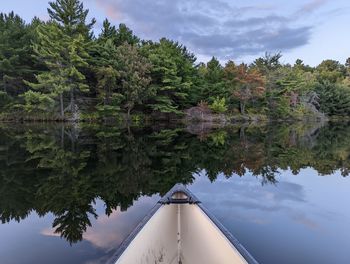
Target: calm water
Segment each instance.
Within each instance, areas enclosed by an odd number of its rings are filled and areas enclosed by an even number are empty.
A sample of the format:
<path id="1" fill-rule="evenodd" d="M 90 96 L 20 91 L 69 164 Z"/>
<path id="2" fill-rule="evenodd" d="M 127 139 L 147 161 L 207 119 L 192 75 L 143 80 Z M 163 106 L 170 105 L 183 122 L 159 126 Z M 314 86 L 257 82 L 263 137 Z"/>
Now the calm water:
<path id="1" fill-rule="evenodd" d="M 342 124 L 309 124 L 234 126 L 226 129 L 206 130 L 202 127 L 180 128 L 153 127 L 143 128 L 121 128 L 91 125 L 77 127 L 58 125 L 26 125 L 0 124 L 0 238 L 0 264 L 81 263 L 105 263 L 128 234 L 154 205 L 162 194 L 166 192 L 176 183 L 184 183 L 199 197 L 207 208 L 232 232 L 260 263 L 350 263 L 350 175 L 350 125 Z"/>

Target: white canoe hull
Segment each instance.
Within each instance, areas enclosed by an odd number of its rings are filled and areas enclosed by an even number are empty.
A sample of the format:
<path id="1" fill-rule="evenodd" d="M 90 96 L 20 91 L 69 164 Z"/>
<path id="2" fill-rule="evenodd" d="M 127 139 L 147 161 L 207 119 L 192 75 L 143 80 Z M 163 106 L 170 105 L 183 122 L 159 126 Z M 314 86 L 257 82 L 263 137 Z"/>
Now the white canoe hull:
<path id="1" fill-rule="evenodd" d="M 121 247 L 115 258 L 111 263 L 120 264 L 186 264 L 228 264 L 257 263 L 249 254 L 237 240 L 233 238 L 231 234 L 214 218 L 198 203 L 196 198 L 190 202 L 175 202 L 169 198 L 175 194 L 171 192 L 168 196 L 168 203 L 164 199 L 139 226 Z M 188 191 L 182 187 L 181 190 L 186 190 L 186 195 L 192 195 Z M 178 193 L 179 186 L 177 186 L 174 190 Z"/>

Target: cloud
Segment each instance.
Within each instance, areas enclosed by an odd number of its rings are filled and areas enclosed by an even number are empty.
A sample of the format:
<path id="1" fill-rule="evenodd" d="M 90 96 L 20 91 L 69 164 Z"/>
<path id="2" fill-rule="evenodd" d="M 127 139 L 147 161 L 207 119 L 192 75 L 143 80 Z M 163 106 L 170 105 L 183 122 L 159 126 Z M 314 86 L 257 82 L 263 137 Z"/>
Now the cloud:
<path id="1" fill-rule="evenodd" d="M 234 6 L 231 1 L 225 0 L 175 0 L 171 1 L 157 0 L 135 0 L 131 1 L 115 0 L 95 0 L 96 4 L 103 9 L 108 17 L 116 23 L 122 22 L 128 24 L 141 38 L 156 40 L 162 37 L 166 37 L 179 41 L 189 47 L 192 51 L 201 56 L 216 56 L 223 60 L 239 58 L 243 56 L 256 55 L 266 51 L 272 52 L 277 51 L 288 51 L 307 44 L 312 34 L 313 27 L 305 23 L 307 15 L 316 12 L 327 0 L 314 0 L 293 11 L 281 12 L 278 6 L 261 4 L 245 6 Z"/>
<path id="2" fill-rule="evenodd" d="M 315 12 L 318 9 L 328 2 L 328 0 L 313 0 L 306 4 L 301 7 L 297 12 L 297 14 L 301 15 L 302 14 L 307 14 Z"/>
<path id="3" fill-rule="evenodd" d="M 45 228 L 41 230 L 40 233 L 41 235 L 45 236 L 56 237 L 60 237 L 60 234 L 54 232 L 56 231 L 52 228 Z"/>
<path id="4" fill-rule="evenodd" d="M 203 180 L 200 175 L 190 188 L 207 207 L 211 209 L 213 213 L 219 216 L 225 216 L 225 221 L 234 221 L 249 222 L 255 225 L 271 225 L 274 221 L 274 217 L 278 218 L 281 214 L 286 216 L 293 221 L 311 230 L 322 230 L 322 226 L 317 221 L 319 218 L 310 213 L 307 214 L 299 208 L 306 208 L 310 203 L 306 198 L 306 193 L 304 187 L 299 184 L 287 181 L 287 179 L 280 180 L 277 185 L 266 185 L 262 187 L 257 179 L 248 174 L 241 178 L 234 178 L 234 177 L 227 179 L 220 176 L 214 183 L 208 184 L 208 180 Z M 328 212 L 326 216 L 328 219 Z"/>
<path id="5" fill-rule="evenodd" d="M 83 236 L 84 241 L 90 242 L 93 246 L 106 252 L 114 252 L 116 249 L 134 228 L 157 202 L 159 198 L 157 195 L 153 195 L 134 202 L 134 205 L 124 212 L 121 212 L 120 209 L 113 211 L 110 216 L 102 215 L 95 220 L 92 220 L 92 226 L 87 229 Z M 60 237 L 60 233 L 55 233 L 55 228 L 45 228 L 40 231 L 41 235 L 53 237 Z"/>
<path id="6" fill-rule="evenodd" d="M 122 19 L 122 15 L 120 11 L 119 11 L 117 7 L 111 4 L 107 1 L 101 0 L 95 0 L 96 5 L 100 8 L 105 12 L 107 17 L 110 19 L 114 20 L 118 20 Z"/>

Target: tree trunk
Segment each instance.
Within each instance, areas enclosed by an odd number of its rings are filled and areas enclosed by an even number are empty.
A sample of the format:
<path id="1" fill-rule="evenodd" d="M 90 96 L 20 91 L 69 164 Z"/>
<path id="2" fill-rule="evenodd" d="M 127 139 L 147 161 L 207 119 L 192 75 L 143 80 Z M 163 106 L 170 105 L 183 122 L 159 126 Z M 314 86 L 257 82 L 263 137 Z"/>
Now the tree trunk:
<path id="1" fill-rule="evenodd" d="M 64 117 L 64 110 L 63 106 L 64 108 L 63 101 L 63 95 L 61 92 L 60 97 L 60 110 L 62 120 Z"/>
<path id="2" fill-rule="evenodd" d="M 247 147 L 248 146 L 246 137 L 245 132 L 246 125 L 242 125 L 239 130 L 240 136 L 240 140 L 241 144 L 244 148 L 245 150 Z"/>
<path id="3" fill-rule="evenodd" d="M 74 90 L 75 89 L 71 88 L 70 93 L 70 108 L 72 114 L 74 110 Z"/>
<path id="4" fill-rule="evenodd" d="M 240 103 L 240 110 L 241 114 L 245 115 L 243 114 L 245 114 L 245 103 L 241 102 Z"/>
<path id="5" fill-rule="evenodd" d="M 64 149 L 64 134 L 65 130 L 64 123 L 62 123 L 61 130 L 61 148 Z"/>
<path id="6" fill-rule="evenodd" d="M 127 120 L 130 121 L 130 117 L 132 108 L 130 107 L 128 107 L 127 116 Z"/>

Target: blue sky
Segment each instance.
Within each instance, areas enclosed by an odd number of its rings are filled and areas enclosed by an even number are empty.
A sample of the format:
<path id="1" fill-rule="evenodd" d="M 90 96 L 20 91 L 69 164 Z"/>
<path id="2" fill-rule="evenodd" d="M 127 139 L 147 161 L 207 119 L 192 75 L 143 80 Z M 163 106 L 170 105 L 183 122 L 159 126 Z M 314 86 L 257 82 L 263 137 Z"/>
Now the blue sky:
<path id="1" fill-rule="evenodd" d="M 179 41 L 189 47 L 197 56 L 199 60 L 206 61 L 212 56 L 216 56 L 223 62 L 229 59 L 233 59 L 238 62 L 250 62 L 255 58 L 261 55 L 266 51 L 271 52 L 281 51 L 283 55 L 282 61 L 292 63 L 298 58 L 302 58 L 306 64 L 317 65 L 324 59 L 335 59 L 343 63 L 350 55 L 350 36 L 348 28 L 350 21 L 350 2 L 346 0 L 297 0 L 291 1 L 227 0 L 83 0 L 84 4 L 90 11 L 90 15 L 98 19 L 95 30 L 97 34 L 104 18 L 108 17 L 114 24 L 125 23 L 134 30 L 136 34 L 143 38 L 156 40 L 163 36 Z M 12 0 L 1 3 L 0 12 L 14 11 L 20 15 L 28 21 L 35 15 L 43 19 L 48 19 L 46 9 L 49 5 L 47 0 Z"/>

